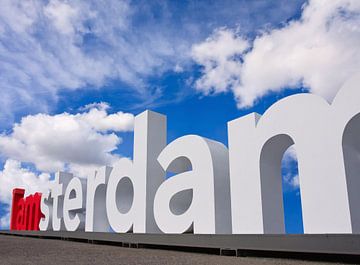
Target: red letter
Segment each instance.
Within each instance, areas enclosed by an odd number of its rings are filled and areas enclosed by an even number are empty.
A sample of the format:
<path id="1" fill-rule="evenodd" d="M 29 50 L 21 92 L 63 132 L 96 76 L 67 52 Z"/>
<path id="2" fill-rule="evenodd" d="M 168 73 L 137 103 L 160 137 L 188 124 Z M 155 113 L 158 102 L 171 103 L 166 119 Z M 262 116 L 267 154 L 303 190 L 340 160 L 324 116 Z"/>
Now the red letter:
<path id="1" fill-rule="evenodd" d="M 24 200 L 23 199 L 25 191 L 26 190 L 22 189 L 15 188 L 14 190 L 13 188 L 12 206 L 11 211 L 11 215 L 10 230 L 17 230 L 21 227 L 17 227 L 18 222 L 18 216 L 20 212 L 20 216 L 19 217 L 22 217 L 23 215 L 22 210 L 23 212 L 23 206 L 20 210 L 19 207 L 19 202 Z"/>
<path id="2" fill-rule="evenodd" d="M 40 219 L 42 216 L 40 208 L 41 193 L 36 193 L 33 195 L 31 195 L 25 198 L 25 230 L 39 230 L 39 223 Z"/>

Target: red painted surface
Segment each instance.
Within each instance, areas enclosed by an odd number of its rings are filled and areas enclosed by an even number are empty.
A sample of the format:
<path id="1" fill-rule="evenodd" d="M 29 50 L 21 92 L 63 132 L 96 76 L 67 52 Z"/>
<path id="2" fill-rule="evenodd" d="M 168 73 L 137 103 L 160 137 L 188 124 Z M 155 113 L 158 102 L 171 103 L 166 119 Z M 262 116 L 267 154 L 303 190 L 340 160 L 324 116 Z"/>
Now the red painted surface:
<path id="1" fill-rule="evenodd" d="M 16 225 L 18 213 L 19 213 L 19 209 L 18 205 L 21 200 L 23 200 L 24 195 L 25 191 L 24 189 L 15 189 L 13 190 L 12 199 L 11 217 L 10 226 L 10 230 L 17 230 L 17 225 Z"/>
<path id="2" fill-rule="evenodd" d="M 16 188 L 13 191 L 11 215 L 10 230 L 39 230 L 39 223 L 42 216 L 43 216 L 40 209 L 41 193 L 37 193 L 28 196 L 24 199 L 25 190 Z"/>

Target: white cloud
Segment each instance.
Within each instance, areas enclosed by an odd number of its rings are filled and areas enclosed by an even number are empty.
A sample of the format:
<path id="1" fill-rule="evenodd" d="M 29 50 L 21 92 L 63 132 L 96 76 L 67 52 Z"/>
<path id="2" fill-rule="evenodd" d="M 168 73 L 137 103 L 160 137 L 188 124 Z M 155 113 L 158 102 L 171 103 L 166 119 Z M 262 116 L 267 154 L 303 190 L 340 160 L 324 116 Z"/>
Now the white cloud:
<path id="1" fill-rule="evenodd" d="M 248 47 L 248 43 L 244 40 L 236 35 L 236 33 L 229 29 L 223 28 L 215 31 L 213 35 L 204 42 L 193 46 L 192 51 L 192 56 L 195 61 L 204 67 L 204 74 L 196 83 L 196 88 L 206 94 L 224 92 L 228 90 L 231 87 L 237 86 L 238 81 L 238 77 L 241 73 L 241 66 L 234 58 L 234 56 L 242 54 Z"/>
<path id="2" fill-rule="evenodd" d="M 20 162 L 12 159 L 8 159 L 5 163 L 2 171 L 0 171 L 0 200 L 2 203 L 9 204 L 11 203 L 12 195 L 12 190 L 15 188 L 24 188 L 26 192 L 26 195 L 32 194 L 36 192 L 44 192 L 48 187 L 50 175 L 46 173 L 37 174 L 28 169 L 22 168 Z"/>
<path id="3" fill-rule="evenodd" d="M 134 117 L 132 114 L 120 112 L 108 114 L 105 108 L 99 108 L 94 105 L 85 112 L 75 114 L 63 113 L 55 115 L 40 114 L 34 115 L 29 115 L 22 118 L 20 123 L 14 125 L 11 133 L 5 133 L 0 136 L 0 151 L 2 156 L 12 158 L 24 162 L 30 162 L 34 164 L 38 170 L 51 172 L 65 169 L 69 167 L 99 166 L 100 165 L 109 164 L 118 159 L 118 155 L 111 154 L 121 142 L 121 138 L 114 132 L 124 132 L 132 130 Z"/>
<path id="4" fill-rule="evenodd" d="M 72 6 L 68 3 L 58 1 L 54 0 L 56 1 L 50 1 L 44 8 L 44 13 L 46 17 L 48 17 L 58 31 L 63 34 L 74 34 L 75 32 L 74 25 L 79 16 L 79 10 L 75 7 Z"/>
<path id="5" fill-rule="evenodd" d="M 105 110 L 103 109 L 92 108 L 88 113 L 82 114 L 77 114 L 77 117 L 87 123 L 91 126 L 96 130 L 101 131 L 131 131 L 133 128 L 133 122 L 134 118 L 133 114 L 121 112 L 119 112 L 112 114 L 107 114 Z"/>
<path id="6" fill-rule="evenodd" d="M 299 180 L 299 176 L 297 172 L 297 161 L 296 149 L 295 145 L 291 145 L 285 152 L 283 156 L 282 162 L 282 172 L 284 175 L 282 176 L 284 184 L 285 184 L 285 192 L 287 191 L 291 191 L 299 189 L 300 184 Z"/>
<path id="7" fill-rule="evenodd" d="M 299 188 L 300 184 L 299 179 L 299 175 L 295 175 L 292 179 L 291 181 L 291 185 L 295 188 Z"/>
<path id="8" fill-rule="evenodd" d="M 177 73 L 181 73 L 185 70 L 184 69 L 181 65 L 177 64 L 176 64 L 173 70 L 173 71 Z"/>
<path id="9" fill-rule="evenodd" d="M 0 229 L 4 230 L 8 230 L 10 225 L 10 213 L 9 208 L 6 213 L 7 214 L 2 215 L 0 219 Z"/>
<path id="10" fill-rule="evenodd" d="M 283 161 L 281 162 L 285 165 L 287 165 L 293 162 L 293 161 L 297 161 L 297 157 L 295 145 L 291 145 L 285 152 L 283 156 Z"/>
<path id="11" fill-rule="evenodd" d="M 278 29 L 274 29 L 264 32 L 251 41 L 245 39 L 234 30 L 222 29 L 215 31 L 214 35 L 202 43 L 193 46 L 192 50 L 193 58 L 196 62 L 204 67 L 202 76 L 196 83 L 196 88 L 204 93 L 232 91 L 240 108 L 252 106 L 258 99 L 271 91 L 276 92 L 286 88 L 295 88 L 302 86 L 309 88 L 311 92 L 322 96 L 330 101 L 344 82 L 360 69 L 360 1 L 354 0 L 336 0 L 332 1 L 312 0 L 304 7 L 300 20 L 290 22 Z M 251 45 L 250 49 L 245 48 L 248 41 Z M 238 46 L 237 50 L 234 45 Z"/>
<path id="12" fill-rule="evenodd" d="M 299 176 L 298 174 L 294 175 L 288 174 L 284 176 L 283 179 L 285 182 L 285 186 L 286 184 L 289 189 L 290 187 L 290 190 L 295 190 L 299 189 L 300 184 L 299 180 Z"/>

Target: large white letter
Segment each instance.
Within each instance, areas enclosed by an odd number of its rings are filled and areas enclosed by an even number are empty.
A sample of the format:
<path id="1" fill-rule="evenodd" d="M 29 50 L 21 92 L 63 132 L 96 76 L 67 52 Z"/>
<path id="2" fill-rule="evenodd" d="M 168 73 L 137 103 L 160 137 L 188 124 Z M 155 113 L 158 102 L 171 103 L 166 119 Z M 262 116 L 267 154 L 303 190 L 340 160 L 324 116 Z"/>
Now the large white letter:
<path id="1" fill-rule="evenodd" d="M 44 216 L 44 217 L 41 218 L 39 224 L 39 228 L 41 231 L 45 231 L 49 230 L 51 223 L 52 216 L 51 215 L 52 208 L 52 204 L 50 196 L 50 190 L 49 190 L 41 195 L 41 203 L 40 207 L 41 211 Z"/>
<path id="2" fill-rule="evenodd" d="M 194 135 L 189 135 L 177 139 L 168 145 L 160 154 L 158 160 L 164 169 L 169 171 L 184 172 L 171 177 L 163 182 L 156 193 L 154 204 L 154 213 L 156 221 L 160 229 L 166 233 L 183 233 L 192 229 L 196 234 L 231 233 L 230 198 L 230 191 L 228 171 L 228 152 L 225 146 L 220 143 Z"/>
<path id="3" fill-rule="evenodd" d="M 166 144 L 166 116 L 150 111 L 146 111 L 136 116 L 135 120 L 134 137 L 134 159 L 132 163 L 126 160 L 122 160 L 118 163 L 110 174 L 109 181 L 112 185 L 108 184 L 107 189 L 107 212 L 110 225 L 116 231 L 127 232 L 132 230 L 135 233 L 154 233 L 159 232 L 154 219 L 153 210 L 153 202 L 155 194 L 157 188 L 163 180 L 164 172 L 157 160 L 159 154 Z M 121 198 L 126 198 L 125 208 L 121 208 Z M 116 198 L 118 202 L 117 206 L 110 202 Z M 126 188 L 131 189 L 132 193 L 129 192 Z M 133 202 L 129 206 L 129 201 Z M 117 208 L 117 213 L 114 212 Z M 115 216 L 118 216 L 117 220 Z"/>
<path id="4" fill-rule="evenodd" d="M 106 206 L 108 219 L 111 226 L 114 231 L 119 233 L 132 231 L 136 227 L 142 226 L 144 221 L 141 212 L 141 208 L 145 206 L 142 197 L 136 189 L 143 184 L 139 183 L 140 179 L 134 178 L 133 169 L 133 165 L 130 160 L 124 158 L 115 164 L 108 182 L 106 198 Z"/>
<path id="5" fill-rule="evenodd" d="M 301 94 L 288 97 L 276 103 L 267 110 L 262 117 L 256 114 L 251 114 L 228 123 L 232 209 L 233 233 L 284 233 L 284 216 L 282 204 L 281 173 L 281 159 L 285 151 L 293 143 L 297 153 L 304 233 L 348 233 L 360 231 L 360 212 L 358 205 L 360 196 L 357 188 L 359 184 L 359 161 L 360 145 L 359 141 L 360 121 L 360 115 L 356 116 L 360 111 L 359 99 L 360 95 L 359 85 L 360 77 L 351 80 L 341 89 L 331 105 L 318 96 L 309 94 Z"/>
<path id="6" fill-rule="evenodd" d="M 75 231 L 80 228 L 84 228 L 84 222 L 85 218 L 84 215 L 85 207 L 84 196 L 85 190 L 84 186 L 81 181 L 79 177 L 73 177 L 67 185 L 64 197 L 63 206 L 63 211 L 64 221 L 65 227 L 67 231 Z"/>
<path id="7" fill-rule="evenodd" d="M 334 128 L 331 134 L 336 136 L 334 142 L 338 143 L 342 142 L 344 166 L 344 171 L 345 171 L 349 205 L 351 217 L 351 224 L 352 232 L 357 234 L 360 233 L 360 206 L 359 208 L 360 194 L 359 190 L 360 184 L 360 179 L 359 175 L 360 169 L 360 106 L 359 102 L 360 94 L 360 74 L 356 74 L 344 84 L 336 96 L 332 104 L 333 116 L 331 120 L 334 125 Z"/>
<path id="8" fill-rule="evenodd" d="M 72 174 L 62 172 L 58 172 L 55 174 L 55 178 L 53 182 L 52 180 L 51 187 L 51 197 L 53 200 L 53 207 L 52 222 L 53 230 L 56 231 L 65 230 L 64 224 L 62 220 L 63 212 L 63 195 L 66 187 L 72 177 Z"/>
<path id="9" fill-rule="evenodd" d="M 87 187 L 86 213 L 85 231 L 90 232 L 109 232 L 110 228 L 106 212 L 106 207 L 103 206 L 106 201 L 106 186 L 108 182 L 109 176 L 112 169 L 111 167 L 105 166 L 95 172 L 94 176 L 88 176 Z"/>

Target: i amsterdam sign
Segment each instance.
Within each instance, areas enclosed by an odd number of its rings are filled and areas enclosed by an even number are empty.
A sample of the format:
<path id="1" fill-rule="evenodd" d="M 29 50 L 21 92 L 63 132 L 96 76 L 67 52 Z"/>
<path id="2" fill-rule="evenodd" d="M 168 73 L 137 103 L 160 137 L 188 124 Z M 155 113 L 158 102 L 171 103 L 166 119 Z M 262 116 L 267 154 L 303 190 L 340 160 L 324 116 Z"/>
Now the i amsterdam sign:
<path id="1" fill-rule="evenodd" d="M 343 86 L 331 104 L 316 95 L 308 94 L 293 95 L 276 103 L 261 116 L 255 113 L 228 122 L 228 149 L 221 143 L 195 135 L 182 136 L 167 145 L 166 138 L 166 116 L 150 111 L 144 112 L 135 117 L 133 161 L 122 159 L 112 167 L 104 166 L 85 180 L 63 172 L 58 172 L 48 192 L 24 198 L 24 190 L 14 189 L 11 219 L 11 230 L 36 230 L 104 232 L 162 233 L 227 234 L 281 234 L 285 233 L 282 192 L 281 161 L 286 149 L 294 144 L 297 153 L 304 232 L 310 234 L 339 233 L 360 233 L 360 77 L 354 77 Z M 165 177 L 170 173 L 174 175 L 169 178 Z"/>

